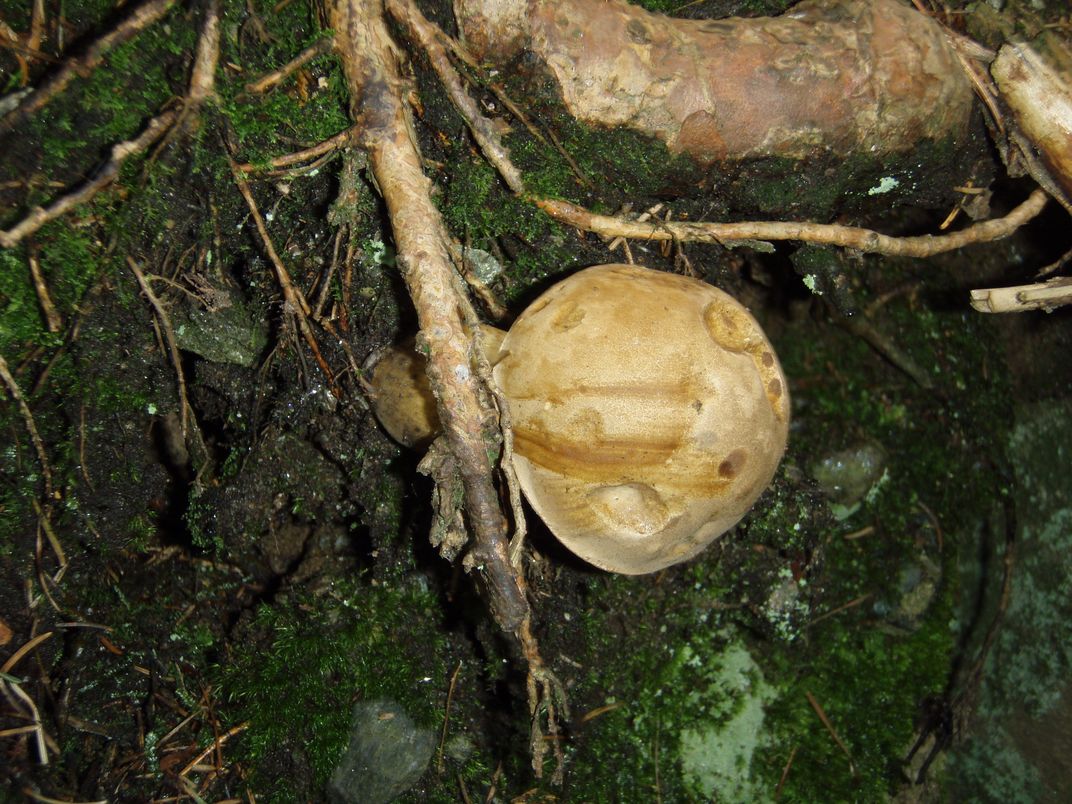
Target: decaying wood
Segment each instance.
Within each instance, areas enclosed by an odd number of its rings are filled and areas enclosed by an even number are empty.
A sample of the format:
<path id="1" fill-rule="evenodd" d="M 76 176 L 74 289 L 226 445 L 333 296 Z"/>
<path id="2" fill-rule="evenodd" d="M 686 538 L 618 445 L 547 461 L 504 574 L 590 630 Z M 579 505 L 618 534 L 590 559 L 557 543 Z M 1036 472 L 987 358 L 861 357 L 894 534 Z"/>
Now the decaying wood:
<path id="1" fill-rule="evenodd" d="M 971 291 L 971 305 L 976 311 L 992 313 L 1021 312 L 1043 309 L 1048 311 L 1061 306 L 1072 304 L 1072 277 L 1059 277 L 1045 282 L 1002 288 L 976 289 Z"/>
<path id="2" fill-rule="evenodd" d="M 779 17 L 701 21 L 673 19 L 648 12 L 623 0 L 456 0 L 455 9 L 466 43 L 477 56 L 503 65 L 525 49 L 544 63 L 557 82 L 565 106 L 576 119 L 601 126 L 625 126 L 662 140 L 672 152 L 689 154 L 703 163 L 763 156 L 805 157 L 824 152 L 877 154 L 908 151 L 922 141 L 961 137 L 966 132 L 973 91 L 939 25 L 898 0 L 804 1 Z"/>
<path id="3" fill-rule="evenodd" d="M 1010 111 L 1016 127 L 1011 136 L 1026 162 L 1028 172 L 1072 213 L 1072 87 L 1067 76 L 1059 74 L 1032 48 L 1024 42 L 1003 45 L 990 69 L 1000 95 L 1000 102 Z"/>

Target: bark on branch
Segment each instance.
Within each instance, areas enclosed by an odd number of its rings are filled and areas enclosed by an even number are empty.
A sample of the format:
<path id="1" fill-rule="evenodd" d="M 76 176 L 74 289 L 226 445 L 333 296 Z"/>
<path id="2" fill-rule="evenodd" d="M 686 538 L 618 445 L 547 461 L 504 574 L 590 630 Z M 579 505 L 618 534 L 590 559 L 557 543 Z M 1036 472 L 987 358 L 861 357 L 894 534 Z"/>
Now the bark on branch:
<path id="1" fill-rule="evenodd" d="M 493 616 L 504 630 L 516 633 L 530 621 L 530 611 L 521 578 L 509 564 L 507 522 L 501 510 L 490 456 L 498 447 L 491 435 L 498 431 L 494 414 L 484 402 L 470 354 L 471 340 L 466 328 L 463 307 L 467 302 L 459 295 L 445 227 L 431 197 L 431 181 L 424 175 L 408 109 L 403 100 L 407 88 L 399 71 L 395 46 L 385 25 L 382 2 L 375 0 L 335 0 L 330 3 L 330 21 L 351 94 L 352 115 L 389 214 L 401 271 L 417 312 L 423 339 L 429 353 L 428 367 L 445 436 L 459 468 L 472 537 L 469 558 L 484 580 Z"/>

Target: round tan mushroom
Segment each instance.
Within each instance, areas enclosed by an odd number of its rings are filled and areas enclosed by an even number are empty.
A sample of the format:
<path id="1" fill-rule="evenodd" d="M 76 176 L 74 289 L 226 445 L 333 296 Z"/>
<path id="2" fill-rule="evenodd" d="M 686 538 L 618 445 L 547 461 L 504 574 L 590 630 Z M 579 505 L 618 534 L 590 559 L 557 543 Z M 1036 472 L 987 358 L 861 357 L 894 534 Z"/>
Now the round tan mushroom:
<path id="1" fill-rule="evenodd" d="M 627 575 L 652 572 L 692 557 L 742 518 L 771 480 L 787 444 L 789 404 L 785 379 L 772 347 L 752 315 L 732 297 L 701 281 L 627 265 L 604 265 L 586 269 L 551 287 L 518 318 L 503 342 L 494 375 L 509 402 L 514 434 L 515 464 L 524 495 L 558 539 L 574 553 L 598 567 Z"/>

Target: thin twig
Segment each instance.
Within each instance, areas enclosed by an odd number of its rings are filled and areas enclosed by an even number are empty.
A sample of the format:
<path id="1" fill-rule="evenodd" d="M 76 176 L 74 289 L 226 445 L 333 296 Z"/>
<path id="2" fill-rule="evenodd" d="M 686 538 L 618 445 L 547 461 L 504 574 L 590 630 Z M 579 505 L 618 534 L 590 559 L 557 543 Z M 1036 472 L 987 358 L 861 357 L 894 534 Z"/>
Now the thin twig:
<path id="1" fill-rule="evenodd" d="M 2 680 L 4 684 L 13 691 L 16 697 L 29 708 L 37 747 L 39 765 L 49 765 L 49 759 L 45 733 L 39 712 L 33 700 L 21 687 L 18 683 Z"/>
<path id="2" fill-rule="evenodd" d="M 33 500 L 33 506 L 42 529 L 45 533 L 59 565 L 58 570 L 52 579 L 57 583 L 61 580 L 68 567 L 68 560 L 49 518 L 49 513 L 37 500 Z"/>
<path id="3" fill-rule="evenodd" d="M 271 168 L 283 168 L 310 161 L 329 154 L 346 146 L 351 142 L 353 135 L 353 129 L 347 129 L 315 145 L 293 153 L 274 158 L 266 164 Z M 258 171 L 260 166 L 249 163 L 244 163 L 237 166 L 242 172 L 249 173 Z"/>
<path id="4" fill-rule="evenodd" d="M 865 602 L 872 597 L 872 593 L 867 593 L 820 615 L 810 621 L 807 625 L 808 628 L 812 627 L 820 622 L 861 604 Z"/>
<path id="5" fill-rule="evenodd" d="M 17 382 L 11 373 L 4 357 L 0 354 L 0 376 L 10 396 L 16 404 L 37 454 L 40 465 L 45 486 L 45 498 L 51 502 L 53 498 L 52 473 L 45 448 L 36 426 L 33 415 L 22 394 Z"/>
<path id="6" fill-rule="evenodd" d="M 309 321 L 312 311 L 300 289 L 295 286 L 270 237 L 266 224 L 252 195 L 249 185 L 235 161 L 228 153 L 228 159 L 236 185 L 247 204 L 266 253 L 275 270 L 289 313 L 295 317 L 300 331 L 312 353 L 326 380 L 331 393 L 338 399 L 342 400 L 342 394 L 337 384 L 335 375 L 321 352 Z"/>
<path id="7" fill-rule="evenodd" d="M 462 663 L 460 659 L 455 669 L 450 678 L 444 712 L 443 726 L 441 732 L 441 737 L 438 748 L 437 773 L 442 774 L 444 767 L 444 748 L 448 732 L 450 711 L 452 701 L 459 674 L 462 667 Z"/>
<path id="8" fill-rule="evenodd" d="M 5 133 L 20 121 L 38 111 L 64 90 L 71 81 L 77 77 L 89 75 L 103 60 L 106 53 L 115 46 L 128 40 L 164 16 L 177 0 L 147 0 L 117 24 L 116 28 L 100 37 L 78 56 L 70 58 L 44 83 L 24 98 L 20 105 L 0 118 L 0 134 Z"/>
<path id="9" fill-rule="evenodd" d="M 794 745 L 790 752 L 775 790 L 774 797 L 776 801 L 780 799 L 784 785 L 787 779 L 799 746 Z"/>
<path id="10" fill-rule="evenodd" d="M 49 332 L 54 333 L 59 332 L 62 327 L 62 319 L 53 302 L 42 272 L 35 248 L 30 250 L 27 258 L 33 283 L 46 323 Z"/>
<path id="11" fill-rule="evenodd" d="M 728 223 L 675 221 L 646 224 L 595 213 L 567 201 L 530 196 L 531 201 L 559 222 L 606 237 L 624 237 L 641 240 L 724 243 L 742 241 L 780 241 L 789 240 L 832 245 L 891 256 L 923 258 L 965 247 L 972 244 L 994 241 L 1008 236 L 1039 214 L 1049 199 L 1045 190 L 1035 189 L 1028 198 L 1004 217 L 981 222 L 951 234 L 908 237 L 894 237 L 866 229 L 835 224 L 821 224 L 805 222 L 750 222 Z"/>
<path id="12" fill-rule="evenodd" d="M 0 674 L 9 674 L 21 659 L 41 644 L 54 636 L 54 631 L 49 631 L 38 635 L 25 643 L 8 658 L 0 667 Z"/>
<path id="13" fill-rule="evenodd" d="M 36 207 L 22 220 L 9 230 L 0 232 L 0 247 L 11 248 L 49 222 L 56 219 L 89 200 L 106 187 L 118 176 L 120 167 L 126 159 L 144 151 L 167 132 L 177 119 L 180 113 L 178 109 L 170 109 L 153 118 L 142 132 L 135 139 L 119 143 L 112 147 L 110 159 L 96 174 L 93 178 L 75 190 L 54 201 L 47 207 Z"/>
<path id="14" fill-rule="evenodd" d="M 128 265 L 134 274 L 142 291 L 152 306 L 160 323 L 168 349 L 177 380 L 180 408 L 180 427 L 184 440 L 187 435 L 187 426 L 189 405 L 183 368 L 180 354 L 173 327 L 166 309 L 154 293 L 134 259 L 128 255 L 127 260 Z"/>
<path id="15" fill-rule="evenodd" d="M 848 760 L 850 772 L 852 776 L 856 777 L 856 769 L 851 754 L 849 750 L 836 731 L 822 707 L 813 694 L 809 691 L 805 691 L 805 695 L 809 703 L 837 745 L 845 755 Z"/>
<path id="16" fill-rule="evenodd" d="M 428 21 L 411 0 L 387 0 L 386 5 L 391 14 L 406 27 L 409 34 L 423 49 L 451 101 L 467 123 L 473 136 L 485 157 L 493 164 L 511 191 L 517 194 L 523 193 L 524 187 L 521 175 L 510 159 L 508 152 L 492 122 L 481 113 L 475 102 L 468 93 L 450 62 L 446 50 L 437 34 L 438 28 Z"/>
<path id="17" fill-rule="evenodd" d="M 247 83 L 246 91 L 252 93 L 263 93 L 273 88 L 304 65 L 331 50 L 332 41 L 328 36 L 318 40 L 285 65 L 255 81 Z"/>
<path id="18" fill-rule="evenodd" d="M 187 764 L 179 774 L 180 777 L 185 777 L 198 766 L 201 761 L 214 751 L 220 751 L 222 747 L 229 739 L 245 730 L 250 726 L 249 722 L 243 722 L 233 727 L 225 733 L 217 737 L 202 751 Z"/>

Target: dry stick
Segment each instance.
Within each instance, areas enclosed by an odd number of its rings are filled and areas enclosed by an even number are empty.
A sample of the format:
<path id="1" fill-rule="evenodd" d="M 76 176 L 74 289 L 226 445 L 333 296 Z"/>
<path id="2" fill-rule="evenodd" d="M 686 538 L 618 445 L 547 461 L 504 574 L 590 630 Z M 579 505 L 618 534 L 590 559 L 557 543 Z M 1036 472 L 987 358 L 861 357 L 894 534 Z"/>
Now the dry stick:
<path id="1" fill-rule="evenodd" d="M 970 302 L 973 308 L 979 312 L 996 313 L 1021 312 L 1040 309 L 1048 311 L 1060 306 L 1072 304 L 1072 277 L 1057 277 L 1044 282 L 1010 287 L 972 289 Z"/>
<path id="2" fill-rule="evenodd" d="M 11 248 L 49 222 L 60 217 L 91 198 L 110 184 L 118 175 L 120 167 L 126 159 L 142 152 L 163 135 L 178 118 L 179 110 L 171 109 L 153 118 L 142 132 L 135 139 L 119 143 L 112 147 L 110 159 L 92 179 L 74 191 L 52 202 L 47 208 L 37 207 L 11 229 L 6 231 L 0 230 L 0 247 Z"/>
<path id="3" fill-rule="evenodd" d="M 15 401 L 35 449 L 40 464 L 45 485 L 45 497 L 50 503 L 53 497 L 52 474 L 46 451 L 42 440 L 37 429 L 33 415 L 22 394 L 17 382 L 11 373 L 5 359 L 0 354 L 0 377 L 6 387 L 11 398 Z"/>
<path id="4" fill-rule="evenodd" d="M 332 42 L 330 38 L 326 37 L 317 41 L 303 51 L 289 63 L 255 81 L 246 84 L 246 91 L 252 93 L 263 93 L 271 89 L 307 63 L 331 50 Z"/>
<path id="5" fill-rule="evenodd" d="M 5 133 L 22 120 L 36 112 L 48 103 L 68 85 L 74 78 L 87 75 L 101 63 L 105 55 L 111 48 L 128 40 L 150 25 L 162 18 L 174 4 L 176 0 L 147 0 L 119 23 L 117 27 L 92 43 L 81 55 L 68 59 L 59 70 L 23 100 L 20 105 L 0 118 L 0 134 Z"/>
<path id="6" fill-rule="evenodd" d="M 334 373 L 323 356 L 309 322 L 311 310 L 303 294 L 294 284 L 271 239 L 265 222 L 254 200 L 248 183 L 234 160 L 228 154 L 228 159 L 235 182 L 249 209 L 266 253 L 276 272 L 277 279 L 282 289 L 287 310 L 295 317 L 302 335 L 327 381 L 329 389 L 336 398 L 342 400 L 342 394 L 337 384 Z"/>
<path id="7" fill-rule="evenodd" d="M 923 258 L 958 249 L 971 244 L 993 241 L 1010 235 L 1041 212 L 1049 198 L 1043 189 L 1035 189 L 1028 198 L 1004 217 L 978 223 L 956 232 L 938 236 L 894 237 L 866 229 L 841 225 L 800 222 L 751 222 L 727 223 L 675 221 L 646 224 L 591 212 L 567 201 L 534 197 L 529 199 L 557 221 L 606 237 L 625 237 L 640 240 L 723 243 L 738 241 L 757 241 L 792 240 L 831 245 L 891 256 Z"/>

